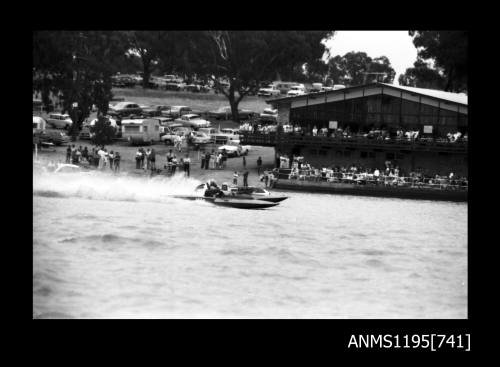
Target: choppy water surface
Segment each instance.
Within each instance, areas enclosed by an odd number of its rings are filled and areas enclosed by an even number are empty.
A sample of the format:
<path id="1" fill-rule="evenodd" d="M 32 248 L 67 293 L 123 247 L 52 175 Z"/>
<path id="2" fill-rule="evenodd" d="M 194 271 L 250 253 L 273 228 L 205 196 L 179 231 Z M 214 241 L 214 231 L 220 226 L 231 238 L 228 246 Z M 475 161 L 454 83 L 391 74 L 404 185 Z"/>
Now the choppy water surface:
<path id="1" fill-rule="evenodd" d="M 209 317 L 362 318 L 467 318 L 467 203 L 456 203 L 298 193 L 289 191 L 290 198 L 274 208 L 255 211 L 217 207 L 208 203 L 185 201 L 167 197 L 172 194 L 188 194 L 199 181 L 192 179 L 147 179 L 79 174 L 36 175 L 33 181 L 33 317 L 117 318 Z"/>

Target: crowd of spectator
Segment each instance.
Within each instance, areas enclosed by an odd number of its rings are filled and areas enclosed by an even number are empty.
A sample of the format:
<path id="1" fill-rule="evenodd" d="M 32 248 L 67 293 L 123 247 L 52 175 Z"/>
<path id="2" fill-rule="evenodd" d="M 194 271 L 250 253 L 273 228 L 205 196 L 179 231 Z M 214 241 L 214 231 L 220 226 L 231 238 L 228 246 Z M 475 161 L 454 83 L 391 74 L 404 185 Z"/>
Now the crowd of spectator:
<path id="1" fill-rule="evenodd" d="M 288 172 L 288 179 L 304 180 L 320 182 L 321 181 L 337 183 L 344 183 L 364 185 L 370 184 L 390 186 L 423 187 L 428 187 L 444 189 L 467 189 L 468 181 L 466 177 L 458 177 L 452 171 L 447 175 L 430 175 L 419 172 L 403 172 L 398 165 L 394 165 L 392 161 L 386 161 L 384 167 L 375 169 L 353 164 L 349 166 L 334 166 L 317 168 L 304 161 L 303 157 L 294 156 L 291 165 L 288 157 L 280 157 L 280 172 Z"/>
<path id="2" fill-rule="evenodd" d="M 103 170 L 109 167 L 110 170 L 117 172 L 120 170 L 120 165 L 121 157 L 119 152 L 109 151 L 103 146 L 96 146 L 91 148 L 90 152 L 87 147 L 78 146 L 78 148 L 74 145 L 68 145 L 66 152 L 66 163 L 78 165 L 86 165 L 95 167 L 98 169 Z"/>
<path id="3" fill-rule="evenodd" d="M 455 143 L 468 141 L 468 134 L 459 132 L 450 132 L 445 136 L 440 137 L 433 134 L 425 134 L 421 131 L 417 129 L 408 129 L 398 128 L 394 130 L 390 130 L 387 128 L 380 128 L 360 129 L 353 131 L 348 125 L 334 129 L 329 129 L 325 127 L 318 128 L 316 125 L 310 131 L 297 124 L 291 125 L 283 125 L 261 124 L 257 122 L 247 122 L 239 127 L 241 132 L 248 132 L 266 134 L 274 133 L 278 131 L 283 133 L 304 136 L 312 136 L 351 139 L 352 138 L 360 138 L 384 141 L 396 140 L 397 141 L 430 141 Z"/>

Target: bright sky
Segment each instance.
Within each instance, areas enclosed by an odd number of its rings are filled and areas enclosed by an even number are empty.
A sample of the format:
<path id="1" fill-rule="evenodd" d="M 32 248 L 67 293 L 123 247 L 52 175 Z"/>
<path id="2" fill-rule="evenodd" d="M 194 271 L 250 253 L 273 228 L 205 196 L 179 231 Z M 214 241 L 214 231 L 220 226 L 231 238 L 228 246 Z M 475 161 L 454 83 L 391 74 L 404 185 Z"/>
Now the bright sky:
<path id="1" fill-rule="evenodd" d="M 342 55 L 352 51 L 359 52 L 366 52 L 372 59 L 381 56 L 387 56 L 396 73 L 393 83 L 398 84 L 398 79 L 400 74 L 404 74 L 406 68 L 412 67 L 417 58 L 417 50 L 412 42 L 412 37 L 409 36 L 408 31 L 337 31 L 332 40 L 326 41 L 326 47 L 330 49 L 331 56 Z"/>

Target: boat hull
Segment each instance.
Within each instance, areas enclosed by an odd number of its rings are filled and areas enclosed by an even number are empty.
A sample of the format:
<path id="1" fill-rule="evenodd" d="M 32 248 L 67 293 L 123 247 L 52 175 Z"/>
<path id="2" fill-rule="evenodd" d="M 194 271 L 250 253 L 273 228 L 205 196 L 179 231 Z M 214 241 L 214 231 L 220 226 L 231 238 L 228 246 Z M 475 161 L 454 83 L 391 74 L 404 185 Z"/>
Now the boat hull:
<path id="1" fill-rule="evenodd" d="M 233 197 L 227 198 L 201 197 L 201 196 L 176 195 L 174 198 L 194 201 L 196 200 L 207 201 L 219 206 L 231 207 L 235 208 L 244 209 L 262 209 L 272 207 L 278 205 L 278 203 L 269 201 L 261 200 L 254 198 L 237 198 Z"/>
<path id="2" fill-rule="evenodd" d="M 278 205 L 278 203 L 254 199 L 243 199 L 221 198 L 216 198 L 213 202 L 215 205 L 243 209 L 262 209 L 272 207 Z"/>

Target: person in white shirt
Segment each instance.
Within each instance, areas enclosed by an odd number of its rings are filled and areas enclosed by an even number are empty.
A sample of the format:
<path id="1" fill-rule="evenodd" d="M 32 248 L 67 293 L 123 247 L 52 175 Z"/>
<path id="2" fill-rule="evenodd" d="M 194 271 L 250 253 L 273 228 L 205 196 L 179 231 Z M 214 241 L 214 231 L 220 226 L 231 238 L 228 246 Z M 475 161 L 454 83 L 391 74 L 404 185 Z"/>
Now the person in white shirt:
<path id="1" fill-rule="evenodd" d="M 136 153 L 135 160 L 136 158 L 136 169 L 140 169 L 140 163 L 142 155 L 142 153 L 140 149 L 138 149 Z"/>
<path id="2" fill-rule="evenodd" d="M 99 169 L 103 169 L 105 163 L 104 162 L 106 153 L 105 152 L 103 149 L 99 149 L 98 153 L 99 157 L 99 162 L 98 167 Z"/>

